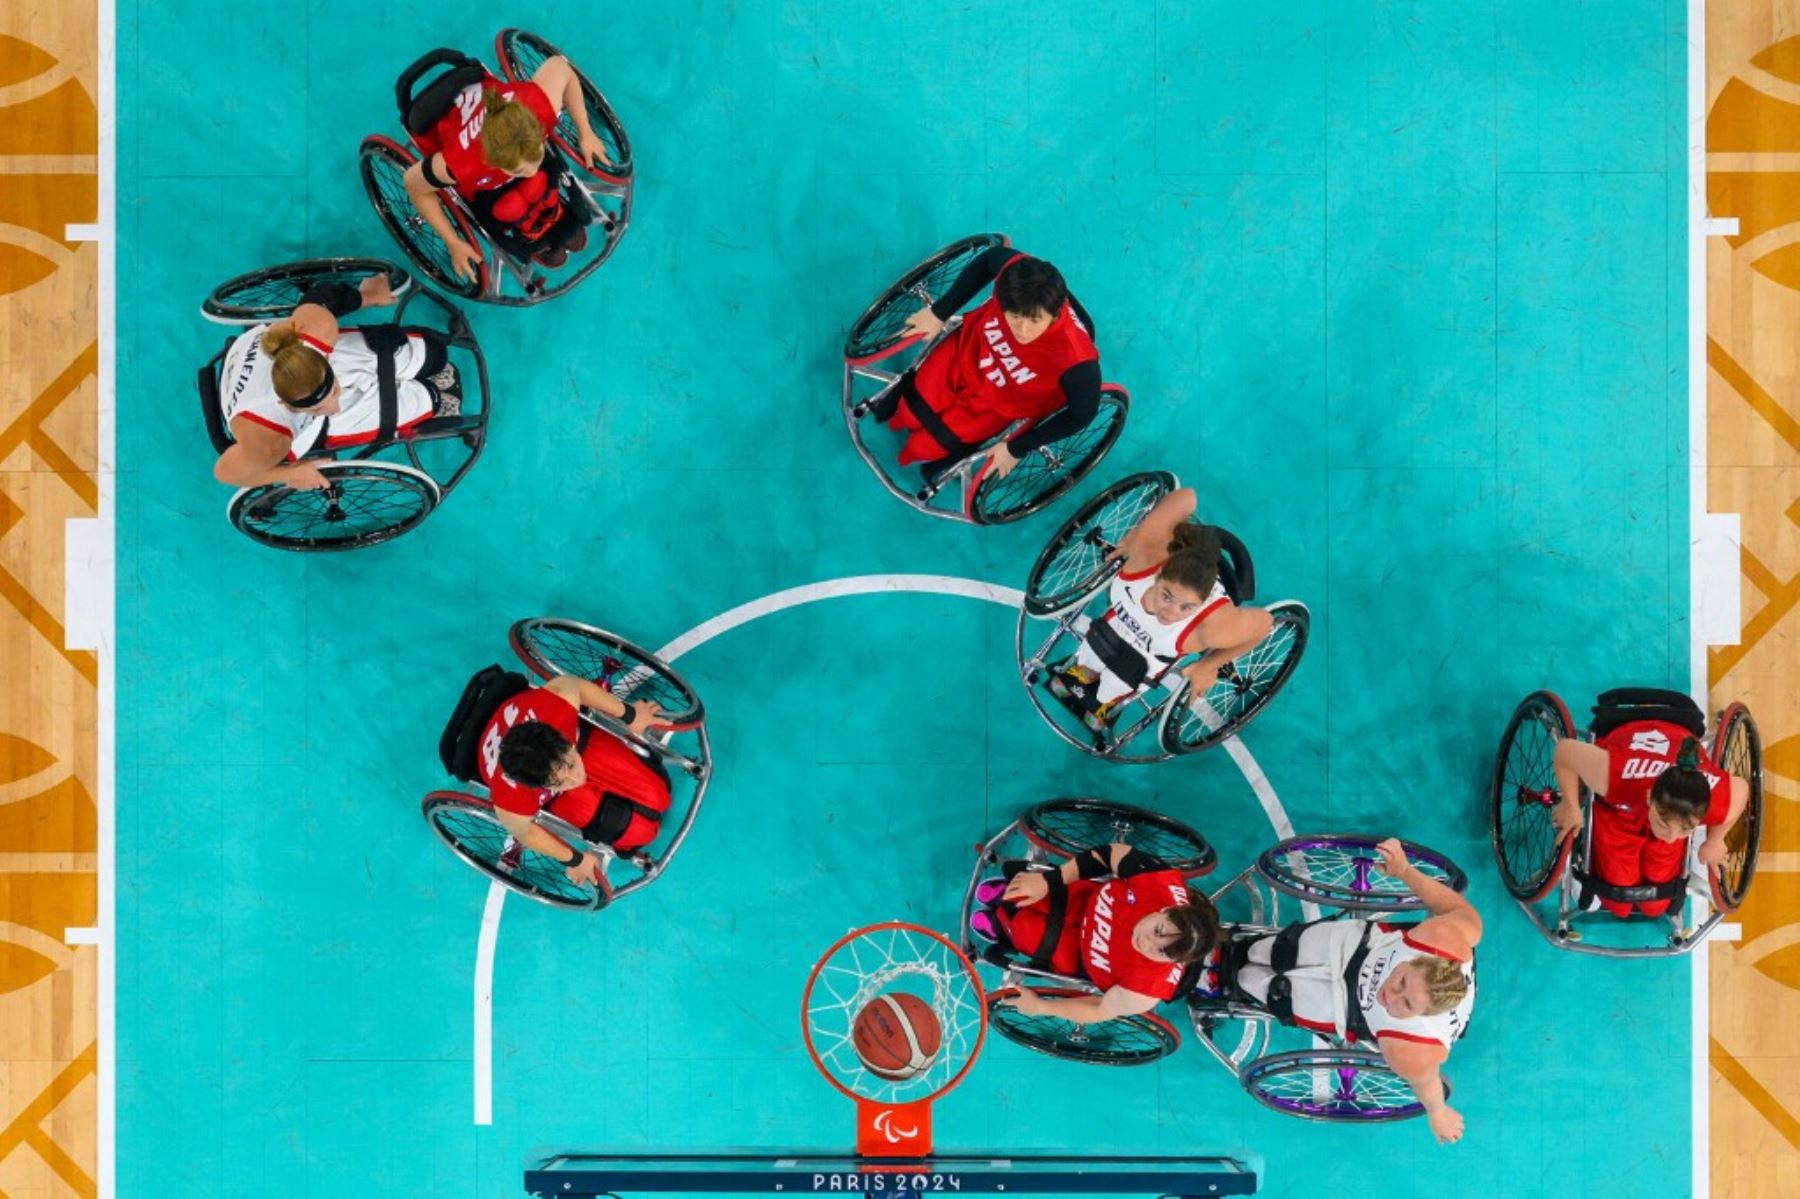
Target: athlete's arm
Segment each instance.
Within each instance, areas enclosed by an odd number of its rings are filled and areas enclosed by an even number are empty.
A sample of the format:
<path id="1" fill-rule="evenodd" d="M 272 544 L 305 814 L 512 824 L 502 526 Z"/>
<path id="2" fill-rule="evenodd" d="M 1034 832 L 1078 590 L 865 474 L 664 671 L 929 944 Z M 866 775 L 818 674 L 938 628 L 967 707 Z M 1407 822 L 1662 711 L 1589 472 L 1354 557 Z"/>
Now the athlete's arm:
<path id="1" fill-rule="evenodd" d="M 560 864 L 574 876 L 598 883 L 599 863 L 593 855 L 587 853 L 585 847 L 569 844 L 536 822 L 533 818 L 495 806 L 492 811 L 506 832 L 526 848 Z M 578 851 L 582 854 L 581 858 L 571 861 Z"/>
<path id="2" fill-rule="evenodd" d="M 465 273 L 465 265 L 480 258 L 478 252 L 458 235 L 437 193 L 438 187 L 454 185 L 454 179 L 445 162 L 442 153 L 438 153 L 411 165 L 404 174 L 403 181 L 407 194 L 428 225 L 451 251 L 454 268 L 459 277 L 473 277 L 472 271 Z"/>
<path id="3" fill-rule="evenodd" d="M 631 718 L 627 723 L 627 704 L 610 692 L 591 681 L 568 675 L 558 675 L 543 684 L 543 688 L 579 708 L 595 711 L 626 723 L 632 731 L 640 734 L 662 713 L 656 704 L 647 702 L 632 704 Z"/>
<path id="4" fill-rule="evenodd" d="M 1747 805 L 1750 794 L 1750 786 L 1747 780 L 1737 776 L 1730 776 L 1730 800 L 1727 813 L 1721 822 L 1709 827 L 1701 847 L 1701 860 L 1709 865 L 1717 864 L 1723 861 L 1725 836 L 1741 816 Z"/>
<path id="5" fill-rule="evenodd" d="M 1601 746 L 1571 738 L 1563 738 L 1557 742 L 1553 756 L 1553 772 L 1561 799 L 1552 816 L 1554 826 L 1559 835 L 1570 835 L 1579 831 L 1584 822 L 1580 803 L 1580 789 L 1584 785 L 1596 795 L 1604 795 L 1608 784 L 1609 770 L 1609 753 Z"/>
<path id="6" fill-rule="evenodd" d="M 557 55 L 545 61 L 533 75 L 532 82 L 542 90 L 549 100 L 553 111 L 557 113 L 567 112 L 575 125 L 584 149 L 590 140 L 599 151 L 601 163 L 609 161 L 603 145 L 598 140 L 592 129 L 580 78 L 565 56 Z"/>
<path id="7" fill-rule="evenodd" d="M 1439 1068 L 1447 1056 L 1447 1050 L 1440 1044 L 1418 1042 L 1383 1036 L 1378 1041 L 1383 1056 L 1390 1068 L 1410 1085 L 1425 1110 L 1430 1128 L 1438 1143 L 1453 1143 L 1461 1138 L 1463 1127 L 1462 1116 L 1447 1104 Z"/>
<path id="8" fill-rule="evenodd" d="M 1190 672 L 1216 676 L 1219 669 L 1261 644 L 1273 629 L 1273 617 L 1266 609 L 1251 607 L 1238 607 L 1232 603 L 1210 616 L 1184 640 L 1180 648 L 1183 654 L 1200 653 L 1199 659 L 1182 670 L 1183 675 L 1189 675 L 1191 683 L 1195 681 Z M 1208 642 L 1217 643 L 1200 652 Z"/>
<path id="9" fill-rule="evenodd" d="M 1378 843 L 1381 871 L 1404 884 L 1432 915 L 1414 930 L 1414 939 L 1432 947 L 1464 957 L 1479 941 L 1482 934 L 1482 924 L 1478 913 L 1465 897 L 1449 886 L 1427 875 L 1407 861 L 1402 844 L 1393 837 Z"/>
<path id="10" fill-rule="evenodd" d="M 1027 1015 L 1047 1015 L 1084 1025 L 1151 1011 L 1159 1001 L 1155 998 L 1116 986 L 1099 995 L 1054 998 L 1042 996 L 1026 985 L 1017 985 L 1019 995 L 1005 1002 Z"/>
<path id="11" fill-rule="evenodd" d="M 1178 488 L 1159 500 L 1139 522 L 1122 537 L 1117 548 L 1125 559 L 1125 569 L 1139 571 L 1155 566 L 1167 558 L 1169 545 L 1176 527 L 1193 517 L 1197 502 L 1197 494 L 1193 488 Z"/>
<path id="12" fill-rule="evenodd" d="M 290 321 L 297 334 L 328 347 L 335 346 L 340 332 L 338 321 L 332 310 L 320 302 L 303 302 L 293 310 Z"/>
<path id="13" fill-rule="evenodd" d="M 1073 365 L 1058 378 L 1065 402 L 1061 408 L 1008 441 L 1007 447 L 1016 459 L 1043 446 L 1078 433 L 1093 422 L 1099 408 L 1102 381 L 1098 360 L 1090 360 Z"/>
<path id="14" fill-rule="evenodd" d="M 291 439 L 278 431 L 240 416 L 232 420 L 230 428 L 234 443 L 216 460 L 214 472 L 216 481 L 230 486 L 247 487 L 278 483 L 300 490 L 320 488 L 327 483 L 314 464 L 303 462 L 287 463 L 286 459 L 292 445 Z"/>

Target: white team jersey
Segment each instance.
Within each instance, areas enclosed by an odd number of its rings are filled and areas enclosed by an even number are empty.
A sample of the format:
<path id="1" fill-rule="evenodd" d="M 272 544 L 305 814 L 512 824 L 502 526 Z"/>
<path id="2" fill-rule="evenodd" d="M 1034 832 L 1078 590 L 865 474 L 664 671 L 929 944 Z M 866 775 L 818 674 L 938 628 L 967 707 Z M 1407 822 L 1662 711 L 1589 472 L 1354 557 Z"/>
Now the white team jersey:
<path id="1" fill-rule="evenodd" d="M 221 405 L 228 428 L 233 417 L 242 416 L 291 436 L 290 456 L 297 459 L 312 450 L 326 430 L 327 418 L 308 412 L 291 410 L 280 402 L 272 382 L 272 360 L 260 344 L 270 325 L 255 325 L 235 339 L 225 357 L 221 382 Z M 355 438 L 379 429 L 380 413 L 377 354 L 369 348 L 360 331 L 344 330 L 332 348 L 302 334 L 303 342 L 328 356 L 331 367 L 342 388 L 339 412 L 329 418 L 331 437 Z M 415 378 L 426 357 L 426 346 L 415 334 L 396 353 L 398 423 L 402 428 L 432 414 L 432 399 L 429 390 Z"/>
<path id="2" fill-rule="evenodd" d="M 1376 998 L 1379 989 L 1400 967 L 1418 959 L 1447 956 L 1409 939 L 1410 928 L 1374 922 L 1367 953 L 1356 980 L 1356 998 L 1371 1033 L 1378 1037 L 1385 1035 L 1416 1041 L 1434 1042 L 1448 1048 L 1461 1036 L 1469 1021 L 1475 997 L 1475 984 L 1472 961 L 1461 963 L 1470 988 L 1463 1000 L 1447 1012 L 1403 1018 L 1392 1015 Z M 1358 925 L 1362 921 L 1344 921 L 1345 925 Z"/>
<path id="3" fill-rule="evenodd" d="M 1161 568 L 1159 564 L 1145 571 L 1117 574 L 1109 585 L 1110 606 L 1103 619 L 1109 622 L 1120 637 L 1145 657 L 1150 675 L 1154 676 L 1165 665 L 1182 656 L 1181 644 L 1200 623 L 1229 600 L 1222 581 L 1217 580 L 1196 614 L 1184 621 L 1165 625 L 1144 606 L 1143 598 L 1156 584 Z"/>

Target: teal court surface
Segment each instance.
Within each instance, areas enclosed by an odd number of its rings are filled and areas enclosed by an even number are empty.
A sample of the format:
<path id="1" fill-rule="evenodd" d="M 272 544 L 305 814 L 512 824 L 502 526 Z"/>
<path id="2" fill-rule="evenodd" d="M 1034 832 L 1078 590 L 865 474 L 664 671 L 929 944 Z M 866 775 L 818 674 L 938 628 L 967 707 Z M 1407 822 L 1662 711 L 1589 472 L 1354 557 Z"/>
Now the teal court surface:
<path id="1" fill-rule="evenodd" d="M 1578 703 L 1620 680 L 1685 687 L 1688 661 L 1684 8 L 1666 2 L 864 3 L 816 0 L 483 6 L 314 0 L 295 6 L 119 6 L 119 1190 L 124 1196 L 511 1196 L 533 1148 L 849 1150 L 852 1114 L 806 1057 L 799 994 L 816 956 L 849 927 L 897 917 L 952 932 L 974 845 L 1037 800 L 1086 793 L 1162 809 L 1204 830 L 1231 873 L 1276 839 L 1272 813 L 1299 829 L 1399 833 L 1456 857 L 1486 920 L 1478 1013 L 1447 1067 L 1468 1135 L 1440 1149 L 1419 1122 L 1369 1129 L 1306 1124 L 1259 1108 L 1193 1044 L 1150 1068 L 1114 1071 L 1047 1060 L 997 1038 L 936 1116 L 944 1152 L 1231 1153 L 1260 1168 L 1264 1195 L 1685 1195 L 1690 1180 L 1688 963 L 1618 963 L 1552 953 L 1513 907 L 1494 875 L 1483 797 L 1496 739 L 1519 695 L 1549 685 Z M 660 647 L 738 604 L 829 580 L 913 574 L 1016 589 L 1052 529 L 1105 482 L 1140 469 L 1173 470 L 1256 554 L 1259 598 L 1305 601 L 1314 638 L 1291 685 L 1228 752 L 1129 769 L 1079 756 L 1042 727 L 1016 680 L 1013 610 L 990 599 L 883 587 L 784 606 L 696 645 L 678 664 L 706 702 L 717 772 L 690 840 L 664 879 L 592 918 L 507 900 L 492 933 L 491 1047 L 478 1042 L 478 963 L 488 886 L 430 837 L 418 801 L 444 784 L 436 738 L 468 674 L 507 657 L 506 626 L 524 615 L 567 615 Z M 528 310 L 466 304 L 493 371 L 494 415 L 483 460 L 422 528 L 388 545 L 341 556 L 280 554 L 228 526 L 192 384 L 221 337 L 195 310 L 213 283 L 266 264 L 323 254 L 397 257 L 354 173 L 359 138 L 396 129 L 392 84 L 402 66 L 436 44 L 487 55 L 502 24 L 551 38 L 603 87 L 632 137 L 638 174 L 631 228 L 612 260 L 567 297 Z M 851 452 L 836 406 L 845 327 L 896 273 L 954 237 L 993 230 L 1057 264 L 1095 320 L 1105 373 L 1133 396 L 1124 438 L 1074 495 L 1019 525 L 980 529 L 924 519 L 892 500 Z"/>

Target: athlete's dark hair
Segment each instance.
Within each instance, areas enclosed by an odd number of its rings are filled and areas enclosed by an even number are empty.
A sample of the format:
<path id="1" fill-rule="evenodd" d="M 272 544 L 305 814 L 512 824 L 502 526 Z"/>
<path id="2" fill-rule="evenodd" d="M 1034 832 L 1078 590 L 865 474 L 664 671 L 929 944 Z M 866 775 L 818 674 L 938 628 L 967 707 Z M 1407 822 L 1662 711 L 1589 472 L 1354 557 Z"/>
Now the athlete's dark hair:
<path id="1" fill-rule="evenodd" d="M 1161 915 L 1175 928 L 1174 938 L 1161 950 L 1174 962 L 1189 964 L 1200 961 L 1220 942 L 1220 923 L 1218 914 L 1211 901 L 1206 895 L 1189 888 L 1189 902 L 1166 909 Z"/>
<path id="2" fill-rule="evenodd" d="M 1218 577 L 1222 546 L 1216 528 L 1190 521 L 1176 526 L 1168 546 L 1169 555 L 1158 575 L 1164 581 L 1191 589 L 1204 600 L 1210 593 Z"/>
<path id="3" fill-rule="evenodd" d="M 1710 788 L 1706 777 L 1699 769 L 1699 741 L 1692 736 L 1682 740 L 1676 763 L 1659 775 L 1651 788 L 1650 801 L 1665 817 L 1692 823 L 1703 819 L 1710 802 Z"/>
<path id="4" fill-rule="evenodd" d="M 1027 317 L 1041 315 L 1055 317 L 1068 297 L 1066 282 L 1055 267 L 1043 260 L 1025 256 L 1002 269 L 994 285 L 994 294 L 1003 311 Z"/>
<path id="5" fill-rule="evenodd" d="M 512 780 L 530 787 L 547 787 L 556 766 L 572 746 L 569 740 L 549 724 L 537 721 L 525 721 L 508 730 L 501 739 L 499 761 L 502 771 Z"/>

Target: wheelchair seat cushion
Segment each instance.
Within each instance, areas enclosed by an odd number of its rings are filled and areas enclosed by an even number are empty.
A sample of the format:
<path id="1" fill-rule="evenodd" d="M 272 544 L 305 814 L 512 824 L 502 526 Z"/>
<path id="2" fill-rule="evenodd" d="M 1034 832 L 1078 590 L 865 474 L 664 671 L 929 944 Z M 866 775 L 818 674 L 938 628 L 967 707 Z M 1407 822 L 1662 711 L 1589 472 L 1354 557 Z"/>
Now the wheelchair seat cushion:
<path id="1" fill-rule="evenodd" d="M 479 762 L 481 737 L 504 700 L 529 689 L 529 682 L 519 673 L 505 670 L 496 664 L 481 668 L 466 684 L 440 738 L 439 749 L 440 759 L 447 772 L 460 781 L 474 782 L 480 779 Z"/>

